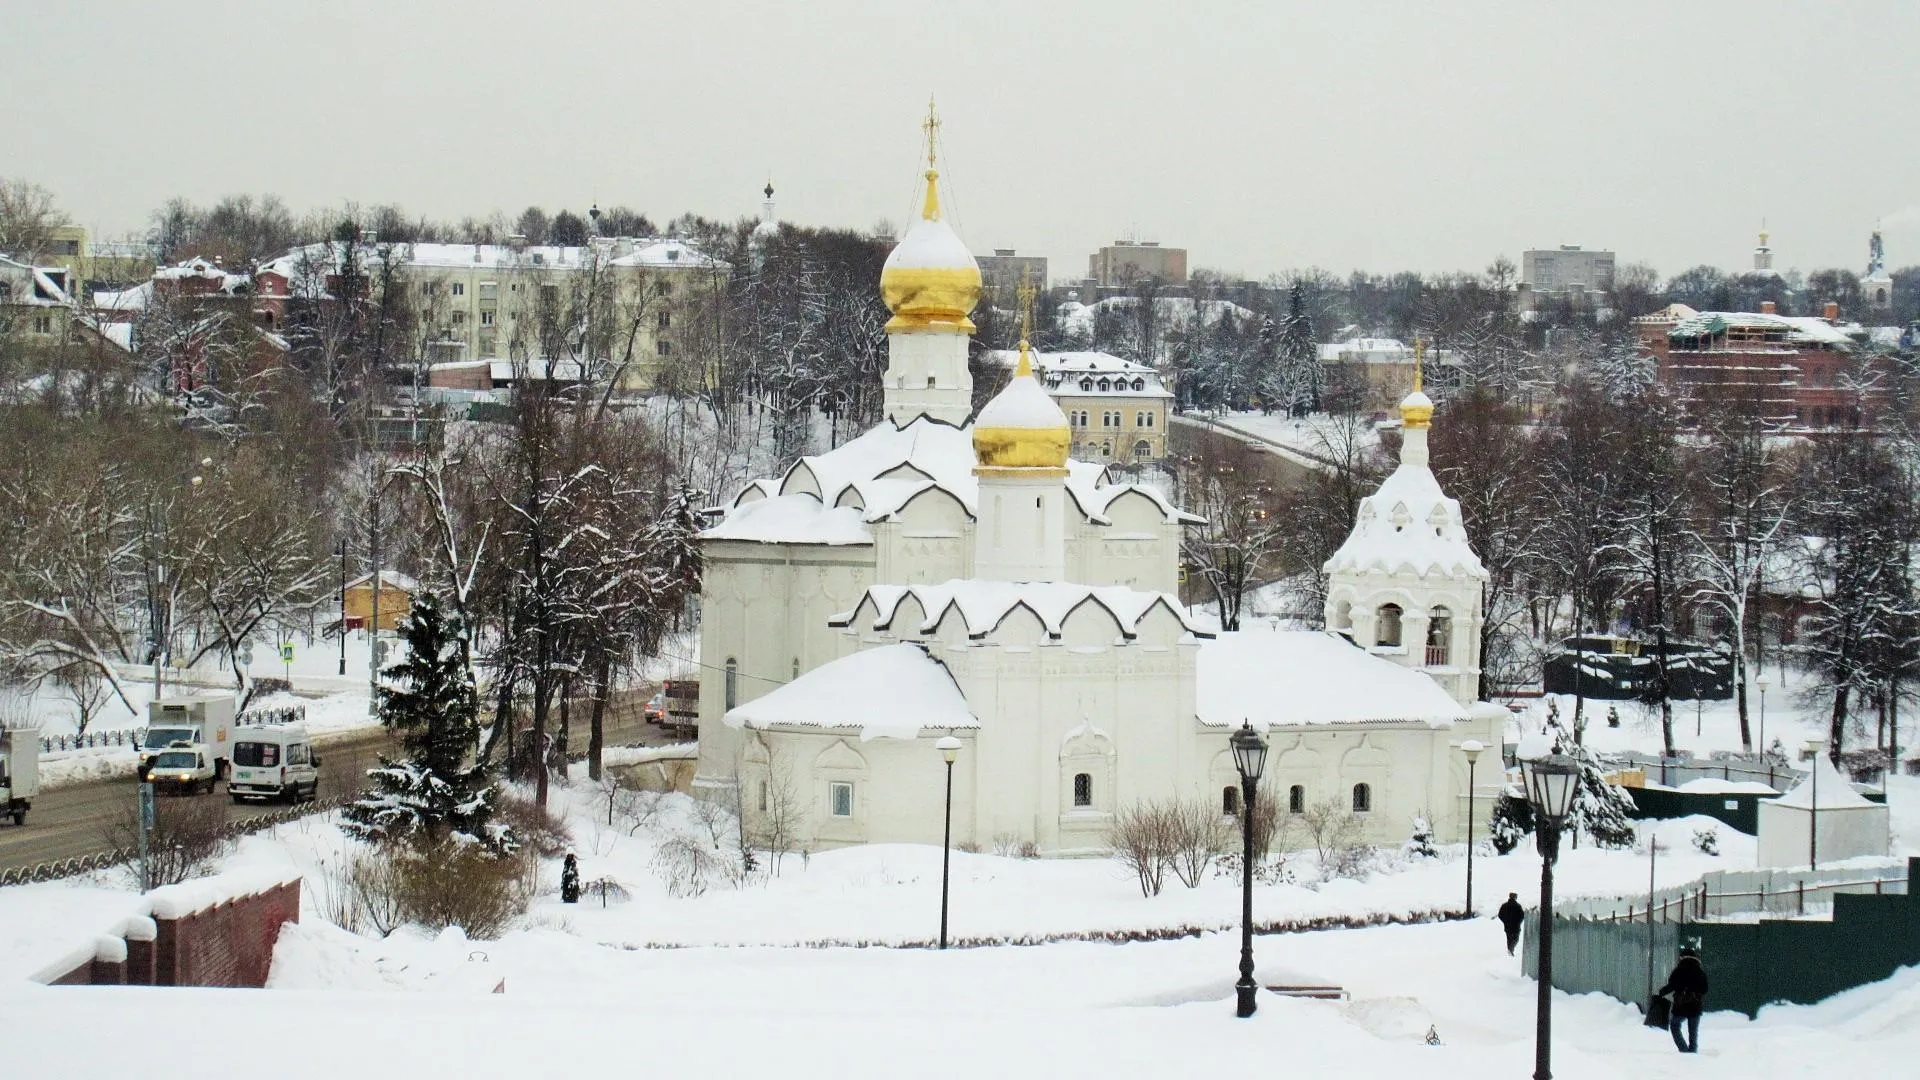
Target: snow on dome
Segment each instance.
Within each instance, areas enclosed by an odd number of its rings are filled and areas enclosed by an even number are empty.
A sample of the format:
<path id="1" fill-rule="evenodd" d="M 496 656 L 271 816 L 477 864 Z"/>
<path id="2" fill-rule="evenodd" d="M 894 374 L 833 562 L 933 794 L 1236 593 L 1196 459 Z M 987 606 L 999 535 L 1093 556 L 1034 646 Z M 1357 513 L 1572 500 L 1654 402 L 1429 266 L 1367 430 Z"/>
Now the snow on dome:
<path id="1" fill-rule="evenodd" d="M 829 662 L 726 713 L 722 722 L 732 728 L 764 729 L 776 726 L 859 729 L 862 742 L 878 738 L 915 739 L 923 729 L 977 729 L 980 725 L 950 673 L 921 646 L 910 642 L 872 648 Z"/>
<path id="2" fill-rule="evenodd" d="M 1457 501 L 1446 496 L 1427 465 L 1404 460 L 1373 495 L 1363 498 L 1352 533 L 1325 565 L 1327 572 L 1361 572 L 1375 570 L 1390 574 L 1406 569 L 1419 576 L 1433 575 L 1484 579 L 1488 574 L 1470 546 Z"/>
<path id="3" fill-rule="evenodd" d="M 1065 467 L 1071 435 L 1065 414 L 1029 370 L 1025 368 L 976 415 L 971 441 L 981 467 Z"/>
<path id="4" fill-rule="evenodd" d="M 1468 718 L 1465 709 L 1426 674 L 1376 657 L 1341 636 L 1326 632 L 1251 629 L 1222 633 L 1199 648 L 1196 664 L 1196 713 L 1202 724 L 1237 728 L 1244 719 L 1260 729 L 1282 726 L 1419 722 L 1438 729 Z"/>
<path id="5" fill-rule="evenodd" d="M 881 276 L 881 296 L 894 316 L 885 327 L 888 332 L 928 330 L 971 334 L 976 328 L 968 317 L 980 299 L 982 279 L 978 264 L 953 229 L 940 218 L 936 171 L 930 168 L 926 174 L 926 197 L 921 216 L 912 223 L 885 262 Z"/>

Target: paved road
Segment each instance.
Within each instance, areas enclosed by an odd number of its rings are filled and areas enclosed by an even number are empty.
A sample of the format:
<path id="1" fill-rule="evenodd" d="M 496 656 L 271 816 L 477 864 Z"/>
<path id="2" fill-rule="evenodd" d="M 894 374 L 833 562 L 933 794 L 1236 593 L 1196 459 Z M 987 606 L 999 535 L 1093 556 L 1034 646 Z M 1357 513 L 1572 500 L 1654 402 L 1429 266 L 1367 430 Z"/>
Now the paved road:
<path id="1" fill-rule="evenodd" d="M 0 869 L 87 855 L 119 846 L 133 813 L 137 786 L 131 778 L 53 788 L 36 797 L 24 828 L 0 818 Z M 378 755 L 393 746 L 387 732 L 376 728 L 318 737 L 315 744 L 322 761 L 321 794 L 339 793 L 345 783 L 355 783 L 377 764 Z M 608 747 L 636 744 L 659 745 L 676 741 L 657 726 L 644 723 L 639 706 L 651 695 L 637 691 L 619 695 L 610 705 L 605 736 Z M 230 821 L 240 821 L 282 808 L 281 804 L 250 802 L 234 806 L 222 791 L 212 795 L 160 797 L 211 799 L 225 807 Z M 573 751 L 584 752 L 587 743 L 585 706 L 576 705 L 571 742 Z"/>
<path id="2" fill-rule="evenodd" d="M 53 788 L 35 797 L 24 827 L 0 823 L 0 869 L 86 855 L 124 844 L 115 837 L 132 818 L 137 786 L 131 778 Z M 365 770 L 377 764 L 377 755 L 391 744 L 385 730 L 369 729 L 316 738 L 316 747 L 322 759 L 321 793 L 338 792 L 342 778 L 363 776 Z M 233 806 L 222 791 L 212 795 L 161 797 L 212 799 L 227 809 L 229 821 L 239 821 L 281 808 L 278 804 L 251 802 Z"/>

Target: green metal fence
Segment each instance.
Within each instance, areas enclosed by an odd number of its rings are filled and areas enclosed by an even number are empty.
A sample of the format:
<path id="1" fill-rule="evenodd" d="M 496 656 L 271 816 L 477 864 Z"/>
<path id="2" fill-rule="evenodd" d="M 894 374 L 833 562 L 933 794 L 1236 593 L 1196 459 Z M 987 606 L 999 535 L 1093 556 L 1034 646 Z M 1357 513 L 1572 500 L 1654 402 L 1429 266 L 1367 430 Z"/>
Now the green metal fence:
<path id="1" fill-rule="evenodd" d="M 1644 921 L 1604 917 L 1555 917 L 1553 986 L 1569 993 L 1600 992 L 1640 1007 L 1665 978 L 1683 944 L 1698 948 L 1712 986 L 1707 1007 L 1755 1015 L 1762 1006 L 1778 1002 L 1812 1003 L 1848 989 L 1888 977 L 1903 966 L 1920 964 L 1920 858 L 1909 860 L 1904 892 L 1837 892 L 1830 897 L 1831 918 L 1771 918 L 1756 912 L 1750 920 L 1728 915 L 1710 922 L 1698 916 L 1709 907 L 1728 911 L 1729 897 L 1701 892 L 1702 904 L 1688 910 L 1676 921 Z M 1522 971 L 1536 976 L 1538 912 L 1528 913 Z"/>

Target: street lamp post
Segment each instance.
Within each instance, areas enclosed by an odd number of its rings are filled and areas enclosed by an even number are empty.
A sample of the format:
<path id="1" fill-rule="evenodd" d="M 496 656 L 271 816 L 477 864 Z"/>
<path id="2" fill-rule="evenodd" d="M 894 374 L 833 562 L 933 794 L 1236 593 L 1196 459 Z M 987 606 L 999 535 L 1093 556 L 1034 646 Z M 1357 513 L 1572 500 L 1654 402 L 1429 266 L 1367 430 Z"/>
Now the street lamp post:
<path id="1" fill-rule="evenodd" d="M 1536 1040 L 1534 1080 L 1551 1080 L 1550 1053 L 1553 908 L 1553 867 L 1557 858 L 1561 830 L 1569 814 L 1577 790 L 1578 766 L 1571 757 L 1556 754 L 1530 760 L 1524 764 L 1528 795 L 1535 821 L 1538 847 L 1542 858 L 1541 897 L 1538 910 Z"/>
<path id="2" fill-rule="evenodd" d="M 1764 671 L 1754 678 L 1754 686 L 1758 690 L 1760 697 L 1758 744 L 1763 760 L 1767 758 L 1767 746 L 1765 738 L 1766 694 L 1771 684 L 1771 679 Z M 1769 763 L 1769 773 L 1771 781 L 1771 763 Z"/>
<path id="3" fill-rule="evenodd" d="M 1824 747 L 1824 741 L 1816 738 L 1810 738 L 1805 741 L 1804 748 L 1809 755 L 1810 792 L 1811 796 L 1809 804 L 1809 862 L 1811 871 L 1817 871 L 1818 771 L 1818 761 Z"/>
<path id="4" fill-rule="evenodd" d="M 345 599 L 347 583 L 347 545 L 344 537 L 337 542 L 337 553 L 339 557 L 340 571 L 339 603 L 341 616 L 339 629 L 340 637 L 338 665 L 338 675 L 342 677 L 346 676 L 346 643 L 347 633 Z"/>
<path id="5" fill-rule="evenodd" d="M 1242 727 L 1231 736 L 1230 745 L 1236 769 L 1241 779 L 1242 791 L 1240 814 L 1243 837 L 1242 884 L 1242 933 L 1239 977 L 1236 984 L 1238 1018 L 1247 1018 L 1253 1015 L 1257 1007 L 1252 950 L 1252 871 L 1254 852 L 1253 827 L 1258 781 L 1263 770 L 1268 747 L 1266 742 L 1244 719 Z"/>
<path id="6" fill-rule="evenodd" d="M 1467 837 L 1466 884 L 1464 914 L 1467 918 L 1472 918 L 1474 913 L 1473 901 L 1473 873 L 1475 789 L 1475 773 L 1477 758 L 1485 747 L 1477 740 L 1467 740 L 1459 746 L 1468 761 L 1469 771 L 1467 821 Z"/>
<path id="7" fill-rule="evenodd" d="M 948 937 L 948 915 L 950 868 L 953 768 L 958 753 L 962 747 L 961 741 L 952 735 L 947 735 L 938 740 L 935 745 L 942 755 L 946 768 L 946 787 L 943 842 L 941 904 L 939 939 L 939 949 L 947 949 Z"/>

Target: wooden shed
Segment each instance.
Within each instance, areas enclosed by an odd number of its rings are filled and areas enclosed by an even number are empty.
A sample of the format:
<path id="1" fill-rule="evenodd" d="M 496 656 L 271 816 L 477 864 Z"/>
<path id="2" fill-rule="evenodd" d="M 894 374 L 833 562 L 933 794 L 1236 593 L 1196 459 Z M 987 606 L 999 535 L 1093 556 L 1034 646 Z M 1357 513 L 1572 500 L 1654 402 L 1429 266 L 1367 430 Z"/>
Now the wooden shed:
<path id="1" fill-rule="evenodd" d="M 402 619 L 409 613 L 413 596 L 419 587 L 417 580 L 397 571 L 380 571 L 379 579 L 377 628 L 388 633 L 397 630 Z M 365 574 L 348 582 L 344 590 L 343 606 L 347 630 L 361 630 L 374 622 L 374 574 Z"/>

